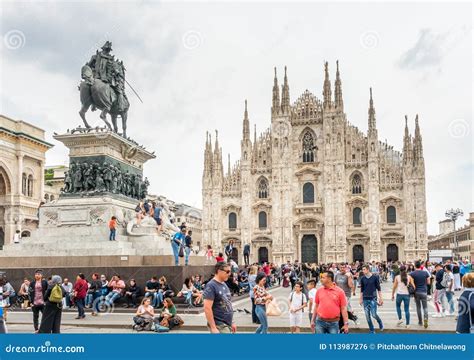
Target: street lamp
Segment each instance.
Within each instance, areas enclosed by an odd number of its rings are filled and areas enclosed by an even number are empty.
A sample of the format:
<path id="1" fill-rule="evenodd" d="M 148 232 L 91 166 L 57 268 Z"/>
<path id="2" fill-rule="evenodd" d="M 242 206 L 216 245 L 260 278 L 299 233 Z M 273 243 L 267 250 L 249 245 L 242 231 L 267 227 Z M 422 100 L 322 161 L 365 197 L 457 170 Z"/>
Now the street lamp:
<path id="1" fill-rule="evenodd" d="M 451 209 L 446 211 L 445 216 L 451 220 L 452 221 L 453 221 L 454 230 L 453 243 L 454 241 L 455 250 L 454 255 L 456 261 L 457 259 L 458 247 L 458 243 L 456 233 L 456 220 L 464 215 L 462 210 L 458 208 L 456 209 Z"/>

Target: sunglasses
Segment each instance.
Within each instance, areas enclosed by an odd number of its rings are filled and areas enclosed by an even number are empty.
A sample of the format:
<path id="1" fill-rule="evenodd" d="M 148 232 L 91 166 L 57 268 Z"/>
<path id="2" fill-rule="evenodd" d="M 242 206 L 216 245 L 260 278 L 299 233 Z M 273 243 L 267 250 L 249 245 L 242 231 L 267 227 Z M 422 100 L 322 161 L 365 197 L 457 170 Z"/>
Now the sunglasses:
<path id="1" fill-rule="evenodd" d="M 231 270 L 218 269 L 221 271 L 224 271 L 225 273 L 230 274 L 231 272 Z"/>

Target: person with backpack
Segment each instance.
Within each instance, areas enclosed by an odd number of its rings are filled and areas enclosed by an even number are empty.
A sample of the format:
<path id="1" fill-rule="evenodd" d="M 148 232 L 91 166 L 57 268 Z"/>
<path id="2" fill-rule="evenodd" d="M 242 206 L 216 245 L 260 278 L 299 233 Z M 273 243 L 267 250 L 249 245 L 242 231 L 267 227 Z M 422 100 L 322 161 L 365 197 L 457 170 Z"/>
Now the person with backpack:
<path id="1" fill-rule="evenodd" d="M 51 278 L 51 283 L 48 287 L 44 295 L 44 308 L 40 326 L 38 333 L 60 333 L 61 320 L 62 314 L 63 303 L 63 299 L 66 293 L 61 285 L 62 281 L 61 277 L 58 275 L 53 275 Z"/>
<path id="2" fill-rule="evenodd" d="M 183 257 L 184 253 L 184 249 L 183 249 L 186 233 L 186 229 L 184 226 L 180 231 L 175 233 L 171 240 L 171 244 L 174 257 L 175 261 L 175 266 L 179 266 L 179 257 Z"/>
<path id="3" fill-rule="evenodd" d="M 291 333 L 299 333 L 301 325 L 302 325 L 304 308 L 306 307 L 307 303 L 307 298 L 303 291 L 303 282 L 299 281 L 295 283 L 294 289 L 291 293 L 288 299 L 289 303 L 289 309 L 290 327 Z"/>
<path id="4" fill-rule="evenodd" d="M 437 318 L 445 316 L 446 306 L 445 304 L 446 300 L 446 293 L 447 277 L 445 277 L 445 272 L 443 268 L 442 264 L 436 264 L 435 271 L 436 269 L 435 280 L 435 284 L 434 299 L 433 299 L 436 311 L 436 314 L 431 315 Z"/>

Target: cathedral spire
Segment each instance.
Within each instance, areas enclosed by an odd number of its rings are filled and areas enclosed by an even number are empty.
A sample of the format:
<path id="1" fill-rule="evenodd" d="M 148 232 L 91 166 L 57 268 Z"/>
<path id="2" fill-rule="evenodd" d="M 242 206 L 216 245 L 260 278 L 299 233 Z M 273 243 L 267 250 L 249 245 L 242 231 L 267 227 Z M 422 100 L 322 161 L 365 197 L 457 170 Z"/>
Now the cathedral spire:
<path id="1" fill-rule="evenodd" d="M 338 60 L 337 59 L 336 64 L 337 69 L 336 72 L 335 91 L 335 104 L 336 108 L 343 110 L 343 104 L 342 91 L 340 75 L 339 68 Z"/>
<path id="2" fill-rule="evenodd" d="M 290 98 L 288 81 L 287 74 L 287 68 L 285 65 L 284 85 L 283 83 L 282 90 L 281 109 L 284 114 L 288 114 L 290 109 Z"/>
<path id="3" fill-rule="evenodd" d="M 372 92 L 372 88 L 370 88 L 370 96 L 368 114 L 368 126 L 369 132 L 376 130 L 376 124 L 375 111 L 373 101 Z"/>
<path id="4" fill-rule="evenodd" d="M 230 153 L 228 153 L 228 169 L 227 173 L 229 177 L 231 173 L 231 166 L 230 157 Z"/>
<path id="5" fill-rule="evenodd" d="M 272 100 L 272 113 L 274 114 L 278 114 L 280 107 L 280 101 L 279 88 L 277 76 L 277 70 L 275 66 L 274 71 L 275 72 L 274 79 L 273 91 Z"/>
<path id="6" fill-rule="evenodd" d="M 215 143 L 214 156 L 216 156 L 217 157 L 219 153 L 219 149 L 218 136 L 218 130 L 215 130 L 216 136 Z"/>
<path id="7" fill-rule="evenodd" d="M 403 142 L 403 160 L 405 165 L 412 162 L 412 154 L 413 148 L 412 143 L 412 139 L 408 129 L 408 118 L 406 114 L 405 117 L 405 128 Z"/>
<path id="8" fill-rule="evenodd" d="M 418 114 L 416 114 L 415 123 L 414 147 L 415 158 L 418 159 L 422 159 L 423 157 L 423 152 L 422 139 L 419 124 L 418 118 Z"/>
<path id="9" fill-rule="evenodd" d="M 247 104 L 247 100 L 245 100 L 245 106 L 243 124 L 243 141 L 250 141 L 250 126 L 248 116 Z"/>
<path id="10" fill-rule="evenodd" d="M 323 89 L 323 107 L 326 108 L 330 108 L 331 106 L 331 96 L 332 98 L 331 90 L 331 85 L 329 79 L 328 62 L 325 62 L 325 77 Z"/>

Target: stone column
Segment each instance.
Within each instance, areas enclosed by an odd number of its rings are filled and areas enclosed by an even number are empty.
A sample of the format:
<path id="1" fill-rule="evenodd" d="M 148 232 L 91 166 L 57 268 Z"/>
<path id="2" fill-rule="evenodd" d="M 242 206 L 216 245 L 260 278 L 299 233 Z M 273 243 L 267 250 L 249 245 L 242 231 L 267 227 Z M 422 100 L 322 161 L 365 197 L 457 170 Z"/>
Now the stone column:
<path id="1" fill-rule="evenodd" d="M 17 161 L 18 166 L 17 181 L 18 186 L 16 194 L 18 195 L 22 195 L 22 188 L 23 180 L 22 182 L 23 168 L 23 159 L 24 155 L 19 154 L 18 156 L 17 154 L 18 162 Z M 13 186 L 12 188 L 12 192 L 14 192 L 13 190 Z"/>
<path id="2" fill-rule="evenodd" d="M 45 178 L 44 169 L 44 161 L 39 161 L 40 171 L 40 187 L 39 198 L 39 202 L 43 201 L 44 197 Z"/>

